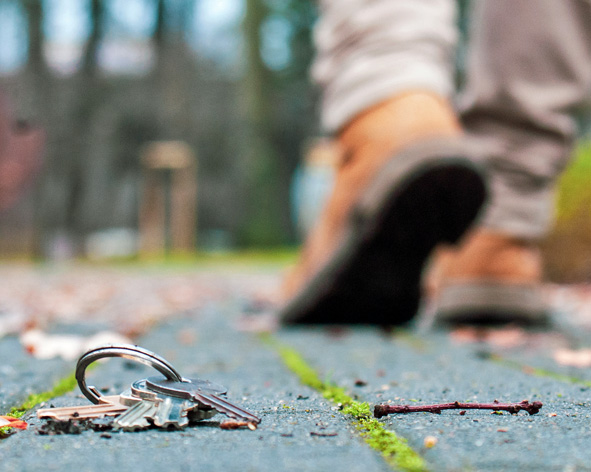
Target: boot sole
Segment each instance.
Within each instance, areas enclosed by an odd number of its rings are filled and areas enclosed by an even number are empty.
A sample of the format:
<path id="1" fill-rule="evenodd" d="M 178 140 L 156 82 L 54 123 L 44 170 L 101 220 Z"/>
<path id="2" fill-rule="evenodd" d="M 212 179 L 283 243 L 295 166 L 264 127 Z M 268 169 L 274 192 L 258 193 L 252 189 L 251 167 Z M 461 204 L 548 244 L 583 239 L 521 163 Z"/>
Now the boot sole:
<path id="1" fill-rule="evenodd" d="M 528 326 L 544 326 L 549 324 L 548 310 L 542 298 L 540 288 L 534 285 L 485 282 L 475 282 L 456 283 L 443 288 L 437 303 L 437 309 L 436 320 L 438 324 L 496 325 L 512 323 Z"/>
<path id="2" fill-rule="evenodd" d="M 479 169 L 466 158 L 453 156 L 423 157 L 410 154 L 407 158 L 396 157 L 387 165 L 366 191 L 351 216 L 343 241 L 325 266 L 279 313 L 282 324 L 351 324 L 396 325 L 409 321 L 416 314 L 420 299 L 420 282 L 423 265 L 433 248 L 440 242 L 455 243 L 476 218 L 487 194 L 483 177 Z"/>

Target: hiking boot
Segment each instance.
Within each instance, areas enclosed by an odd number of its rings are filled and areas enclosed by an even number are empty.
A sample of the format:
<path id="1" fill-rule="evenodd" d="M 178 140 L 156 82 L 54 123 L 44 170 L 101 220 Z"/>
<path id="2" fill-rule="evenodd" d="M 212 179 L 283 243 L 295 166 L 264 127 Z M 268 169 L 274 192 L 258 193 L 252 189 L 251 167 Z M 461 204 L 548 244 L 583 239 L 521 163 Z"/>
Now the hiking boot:
<path id="1" fill-rule="evenodd" d="M 280 312 L 281 321 L 286 324 L 351 324 L 355 323 L 389 325 L 400 324 L 412 318 L 416 313 L 420 297 L 420 279 L 423 262 L 439 241 L 455 242 L 472 223 L 485 199 L 485 186 L 480 172 L 465 154 L 460 129 L 453 112 L 445 101 L 431 94 L 416 92 L 400 96 L 376 106 L 352 121 L 338 137 L 344 157 L 337 170 L 335 187 L 319 222 L 306 243 L 298 263 L 285 280 L 283 293 L 287 303 Z"/>
<path id="2" fill-rule="evenodd" d="M 534 243 L 484 229 L 477 229 L 470 233 L 456 250 L 450 249 L 438 255 L 436 263 L 439 281 L 434 284 L 439 285 L 434 291 L 437 322 L 443 324 L 500 324 L 513 322 L 528 325 L 543 325 L 548 323 L 548 315 L 541 291 L 542 262 L 539 250 Z"/>

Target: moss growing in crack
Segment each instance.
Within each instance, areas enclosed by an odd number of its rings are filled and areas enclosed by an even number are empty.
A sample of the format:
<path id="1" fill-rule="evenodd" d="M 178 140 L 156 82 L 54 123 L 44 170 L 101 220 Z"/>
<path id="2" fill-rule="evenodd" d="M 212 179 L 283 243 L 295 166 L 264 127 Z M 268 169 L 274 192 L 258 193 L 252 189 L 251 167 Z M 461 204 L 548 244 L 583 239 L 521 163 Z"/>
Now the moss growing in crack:
<path id="1" fill-rule="evenodd" d="M 386 430 L 381 422 L 374 418 L 369 404 L 356 401 L 347 394 L 344 388 L 329 382 L 323 382 L 315 371 L 303 358 L 298 352 L 281 344 L 268 335 L 264 335 L 263 340 L 277 351 L 288 368 L 297 375 L 301 383 L 319 391 L 327 399 L 342 406 L 341 413 L 352 418 L 356 428 L 369 446 L 381 453 L 388 464 L 397 469 L 412 472 L 421 472 L 427 470 L 425 461 L 408 445 L 406 440 L 397 436 L 394 432 Z"/>
<path id="2" fill-rule="evenodd" d="M 342 412 L 355 418 L 355 425 L 357 429 L 371 447 L 381 452 L 384 457 L 391 465 L 400 467 L 408 471 L 423 471 L 427 469 L 423 459 L 413 450 L 408 446 L 406 440 L 385 429 L 382 424 L 377 419 L 373 417 L 369 403 L 354 402 L 344 408 Z"/>
<path id="3" fill-rule="evenodd" d="M 565 383 L 568 383 L 580 385 L 587 387 L 591 387 L 591 381 L 541 368 L 525 365 L 513 360 L 507 359 L 495 354 L 489 356 L 489 359 L 494 362 L 507 367 L 519 370 L 527 374 L 532 375 L 537 377 L 548 378 Z"/>
<path id="4" fill-rule="evenodd" d="M 51 390 L 36 394 L 31 394 L 20 406 L 12 408 L 8 414 L 10 416 L 17 418 L 21 418 L 25 413 L 41 403 L 45 402 L 53 398 L 61 396 L 68 392 L 73 390 L 76 387 L 77 383 L 75 376 L 73 374 L 58 381 Z"/>
<path id="5" fill-rule="evenodd" d="M 19 406 L 11 408 L 10 412 L 6 415 L 15 418 L 21 418 L 30 410 L 36 406 L 53 398 L 61 396 L 73 390 L 76 386 L 77 382 L 74 374 L 73 374 L 58 381 L 51 390 L 42 393 L 32 394 Z M 3 439 L 7 437 L 13 432 L 13 428 L 9 425 L 4 427 L 0 428 L 0 439 Z"/>

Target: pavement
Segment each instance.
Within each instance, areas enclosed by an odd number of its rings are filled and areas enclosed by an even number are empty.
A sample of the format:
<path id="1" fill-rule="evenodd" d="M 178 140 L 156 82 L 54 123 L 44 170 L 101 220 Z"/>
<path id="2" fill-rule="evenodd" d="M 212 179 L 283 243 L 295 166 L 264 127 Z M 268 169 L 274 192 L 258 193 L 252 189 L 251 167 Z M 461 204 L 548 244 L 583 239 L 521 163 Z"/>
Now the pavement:
<path id="1" fill-rule="evenodd" d="M 420 322 L 408 329 L 389 332 L 369 327 L 335 329 L 319 328 L 282 329 L 269 337 L 237 330 L 237 322 L 252 307 L 247 301 L 271 292 L 279 277 L 279 267 L 242 267 L 174 271 L 116 270 L 109 268 L 40 269 L 4 267 L 2 276 L 10 275 L 14 289 L 3 294 L 4 309 L 18 309 L 45 332 L 89 334 L 99 329 L 111 329 L 132 337 L 134 342 L 167 358 L 184 376 L 206 378 L 228 387 L 228 399 L 258 415 L 262 420 L 257 429 L 222 430 L 223 415 L 179 431 L 152 429 L 133 433 L 85 431 L 77 435 L 39 435 L 45 420 L 36 419 L 37 407 L 90 404 L 77 389 L 37 406 L 23 417 L 30 426 L 0 441 L 0 463 L 5 471 L 68 470 L 87 471 L 123 470 L 292 471 L 358 471 L 422 470 L 441 471 L 591 471 L 591 371 L 587 287 L 548 287 L 547 293 L 554 306 L 557 329 L 537 333 L 514 328 L 492 331 L 468 329 L 437 331 Z M 418 405 L 451 402 L 499 402 L 540 401 L 544 404 L 539 414 L 496 414 L 483 410 L 389 415 L 379 420 L 379 428 L 404 439 L 422 460 L 421 470 L 383 457 L 384 443 L 375 448 L 367 443 L 354 418 L 323 396 L 323 392 L 306 385 L 281 355 L 280 348 L 289 348 L 326 385 L 340 386 L 356 402 Z M 0 338 L 0 415 L 21 404 L 32 394 L 49 391 L 56 382 L 74 372 L 75 360 L 34 358 L 24 347 L 17 332 Z M 90 383 L 111 394 L 121 393 L 133 380 L 154 374 L 150 368 L 121 359 L 110 359 L 89 372 Z M 68 310 L 54 308 L 44 319 L 38 303 L 17 294 L 29 293 L 36 285 L 50 298 L 51 292 L 70 293 L 71 300 L 58 299 Z M 147 298 L 159 307 L 159 315 L 148 319 L 130 306 L 146 304 Z M 199 290 L 198 295 L 174 299 L 159 294 L 172 292 L 175 285 L 182 291 Z M 116 289 L 104 290 L 104 284 L 113 283 Z M 104 296 L 97 302 L 96 290 Z"/>

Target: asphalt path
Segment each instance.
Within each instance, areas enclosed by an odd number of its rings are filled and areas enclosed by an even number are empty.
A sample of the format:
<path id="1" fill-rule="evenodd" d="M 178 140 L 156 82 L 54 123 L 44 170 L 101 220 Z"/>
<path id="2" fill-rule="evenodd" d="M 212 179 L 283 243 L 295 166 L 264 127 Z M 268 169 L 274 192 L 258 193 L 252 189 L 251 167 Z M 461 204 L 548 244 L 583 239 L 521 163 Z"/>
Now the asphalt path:
<path id="1" fill-rule="evenodd" d="M 444 402 L 541 401 L 544 406 L 539 414 L 493 414 L 489 411 L 446 411 L 439 415 L 424 413 L 388 416 L 380 420 L 384 428 L 406 438 L 410 446 L 424 458 L 430 471 L 472 470 L 477 471 L 591 471 L 591 390 L 587 384 L 591 369 L 558 366 L 550 354 L 559 346 L 584 347 L 585 339 L 581 332 L 576 339 L 554 333 L 520 333 L 521 339 L 509 346 L 483 340 L 475 342 L 444 332 L 407 331 L 391 333 L 364 327 L 353 329 L 284 329 L 273 335 L 275 340 L 298 351 L 320 378 L 343 387 L 351 396 L 362 402 L 418 405 Z M 342 414 L 336 405 L 323 398 L 321 393 L 301 384 L 296 375 L 285 366 L 275 349 L 260 336 L 235 330 L 235 323 L 243 308 L 241 300 L 227 298 L 164 320 L 135 341 L 167 358 L 186 377 L 206 378 L 228 387 L 228 399 L 262 417 L 258 430 L 224 430 L 219 427 L 222 415 L 182 431 L 152 429 L 135 433 L 85 431 L 78 435 L 39 435 L 45 420 L 37 420 L 34 411 L 25 416 L 30 428 L 0 441 L 0 460 L 3 470 L 76 470 L 81 471 L 140 470 L 353 471 L 392 471 L 379 452 L 372 449 L 360 437 L 351 418 Z M 14 336 L 0 339 L 0 351 L 3 361 L 0 403 L 4 411 L 22 401 L 31 393 L 46 390 L 59 378 L 73 371 L 73 363 L 59 360 L 38 361 L 26 354 Z M 122 359 L 111 359 L 91 371 L 89 382 L 111 394 L 121 393 L 132 381 L 152 374 L 149 368 Z M 76 390 L 40 406 L 89 404 Z M 80 321 L 80 331 L 89 329 Z"/>

